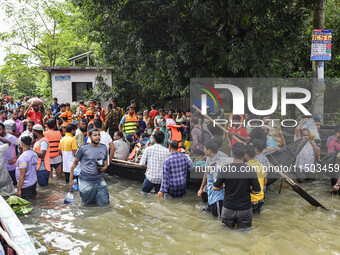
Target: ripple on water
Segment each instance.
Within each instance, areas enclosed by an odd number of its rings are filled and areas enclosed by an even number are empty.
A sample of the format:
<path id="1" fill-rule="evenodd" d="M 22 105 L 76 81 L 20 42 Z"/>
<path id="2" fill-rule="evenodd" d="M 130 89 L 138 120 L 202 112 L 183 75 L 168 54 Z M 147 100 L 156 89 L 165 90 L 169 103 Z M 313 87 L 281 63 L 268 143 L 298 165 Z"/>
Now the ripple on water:
<path id="1" fill-rule="evenodd" d="M 126 180 L 116 177 L 106 176 L 111 202 L 110 207 L 82 206 L 80 197 L 76 194 L 76 202 L 70 205 L 64 205 L 63 200 L 69 188 L 62 182 L 52 181 L 47 189 L 39 189 L 39 199 L 32 202 L 34 209 L 31 214 L 22 218 L 25 227 L 35 243 L 39 253 L 44 254 L 151 254 L 200 254 L 209 252 L 209 254 L 312 254 L 337 254 L 340 248 L 336 237 L 340 235 L 339 221 L 340 203 L 340 198 L 330 196 L 328 182 L 324 181 L 301 185 L 305 189 L 327 207 L 332 210 L 328 212 L 311 206 L 297 195 L 284 183 L 281 195 L 278 194 L 279 182 L 275 183 L 267 190 L 264 208 L 260 216 L 255 215 L 253 219 L 253 229 L 243 232 L 227 229 L 222 226 L 219 220 L 208 214 L 202 212 L 204 206 L 196 196 L 196 191 L 189 190 L 186 199 L 164 199 L 158 202 L 154 194 L 143 195 L 140 191 L 141 186 L 140 182 Z"/>

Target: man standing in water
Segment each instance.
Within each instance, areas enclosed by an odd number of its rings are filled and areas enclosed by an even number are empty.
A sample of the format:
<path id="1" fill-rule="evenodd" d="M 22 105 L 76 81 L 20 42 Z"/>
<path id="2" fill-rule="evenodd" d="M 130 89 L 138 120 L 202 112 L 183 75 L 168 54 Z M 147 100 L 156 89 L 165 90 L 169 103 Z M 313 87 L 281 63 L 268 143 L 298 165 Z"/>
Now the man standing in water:
<path id="1" fill-rule="evenodd" d="M 35 198 L 37 194 L 36 190 L 37 176 L 37 169 L 36 171 L 38 160 L 38 155 L 30 148 L 32 140 L 33 139 L 29 136 L 22 137 L 20 146 L 23 152 L 18 159 L 17 163 L 16 172 L 16 177 L 18 184 L 17 191 L 16 195 L 25 199 Z"/>
<path id="2" fill-rule="evenodd" d="M 141 160 L 139 165 L 145 165 L 147 162 L 147 167 L 145 175 L 146 176 L 142 186 L 142 192 L 146 193 L 150 193 L 154 187 L 156 195 L 159 191 L 161 186 L 163 170 L 163 164 L 165 160 L 170 154 L 168 149 L 162 146 L 165 137 L 163 132 L 159 131 L 155 131 L 154 136 L 155 144 L 151 146 L 146 148 L 144 152 Z"/>
<path id="3" fill-rule="evenodd" d="M 105 181 L 103 177 L 103 173 L 107 168 L 108 164 L 107 157 L 108 152 L 106 146 L 100 143 L 100 129 L 91 129 L 88 134 L 91 141 L 91 143 L 82 146 L 77 152 L 75 158 L 71 167 L 70 176 L 70 188 L 74 184 L 73 177 L 74 176 L 73 171 L 80 161 L 81 165 L 81 172 L 78 179 L 79 183 L 79 189 L 80 195 L 84 204 L 88 204 L 95 203 L 99 206 L 109 204 L 109 196 L 107 186 Z"/>
<path id="4" fill-rule="evenodd" d="M 243 164 L 246 151 L 246 146 L 241 143 L 237 143 L 232 146 L 233 156 L 233 163 L 227 166 L 230 171 L 221 172 L 217 175 L 217 179 L 213 185 L 213 190 L 219 190 L 225 184 L 225 192 L 221 217 L 224 224 L 230 228 L 234 228 L 237 223 L 237 229 L 243 229 L 250 228 L 252 224 L 252 213 L 253 211 L 251 201 L 250 193 L 257 194 L 261 192 L 261 188 L 257 178 L 256 172 L 249 170 L 250 166 Z"/>
<path id="5" fill-rule="evenodd" d="M 163 168 L 163 173 L 161 187 L 158 193 L 158 198 L 162 198 L 166 193 L 166 197 L 181 197 L 185 196 L 186 192 L 186 184 L 187 174 L 191 167 L 191 163 L 188 157 L 182 153 L 178 152 L 178 146 L 179 142 L 175 140 L 170 142 L 170 151 L 171 155 L 164 161 Z"/>

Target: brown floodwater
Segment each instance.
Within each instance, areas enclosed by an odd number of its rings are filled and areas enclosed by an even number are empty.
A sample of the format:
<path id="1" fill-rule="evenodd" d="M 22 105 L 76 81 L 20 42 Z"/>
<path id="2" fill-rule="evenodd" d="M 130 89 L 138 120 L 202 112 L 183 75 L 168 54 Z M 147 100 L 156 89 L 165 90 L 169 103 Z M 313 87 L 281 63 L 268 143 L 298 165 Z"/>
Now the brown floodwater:
<path id="1" fill-rule="evenodd" d="M 247 231 L 228 230 L 222 226 L 220 220 L 202 212 L 204 205 L 196 195 L 196 190 L 188 190 L 186 198 L 180 199 L 164 199 L 159 202 L 154 194 L 145 195 L 140 193 L 141 183 L 112 176 L 106 176 L 110 196 L 111 204 L 105 207 L 83 206 L 77 192 L 75 204 L 63 205 L 64 198 L 69 188 L 62 182 L 52 180 L 48 188 L 38 188 L 38 194 L 39 198 L 32 202 L 34 208 L 30 214 L 25 216 L 21 220 L 40 254 L 340 254 L 340 197 L 332 196 L 330 192 L 331 188 L 328 180 L 323 180 L 301 186 L 321 202 L 329 211 L 313 207 L 301 198 L 284 183 L 281 194 L 278 194 L 280 180 L 268 188 L 261 216 L 254 216 L 252 229 Z"/>

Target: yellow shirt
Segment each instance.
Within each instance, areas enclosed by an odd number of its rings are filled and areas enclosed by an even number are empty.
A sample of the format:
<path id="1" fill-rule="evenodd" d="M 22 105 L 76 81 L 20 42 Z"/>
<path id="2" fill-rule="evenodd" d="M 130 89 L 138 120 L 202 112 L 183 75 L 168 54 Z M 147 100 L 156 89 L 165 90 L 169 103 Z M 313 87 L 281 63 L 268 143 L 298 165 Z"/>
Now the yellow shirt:
<path id="1" fill-rule="evenodd" d="M 78 148 L 77 141 L 71 133 L 66 133 L 66 134 L 61 140 L 59 145 L 59 149 L 62 151 L 63 165 L 63 172 L 69 173 L 74 160 L 73 150 L 77 150 Z"/>
<path id="2" fill-rule="evenodd" d="M 264 190 L 263 192 L 264 184 L 264 180 L 266 176 L 266 174 L 263 166 L 259 161 L 255 159 L 250 159 L 246 164 L 254 168 L 257 174 L 257 177 L 261 188 L 261 192 L 257 194 L 252 194 L 251 192 L 251 202 L 256 202 L 262 200 L 264 197 Z"/>

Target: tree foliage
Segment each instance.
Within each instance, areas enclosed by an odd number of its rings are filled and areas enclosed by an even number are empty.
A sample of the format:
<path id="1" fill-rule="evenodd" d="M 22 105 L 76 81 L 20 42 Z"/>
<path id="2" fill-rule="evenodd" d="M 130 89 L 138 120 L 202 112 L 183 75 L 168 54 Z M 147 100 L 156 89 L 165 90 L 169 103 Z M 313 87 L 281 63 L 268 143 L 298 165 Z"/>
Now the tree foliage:
<path id="1" fill-rule="evenodd" d="M 119 68 L 114 80 L 122 96 L 127 100 L 137 96 L 137 90 L 146 102 L 153 95 L 152 99 L 160 101 L 173 97 L 183 96 L 187 92 L 190 78 L 195 77 L 287 77 L 298 71 L 299 55 L 295 53 L 303 50 L 303 55 L 307 55 L 306 40 L 303 33 L 314 6 L 314 1 L 303 0 L 283 1 L 266 0 L 244 1 L 208 1 L 186 0 L 172 1 L 138 0 L 116 1 L 94 0 L 73 0 L 79 7 L 88 23 L 84 32 L 91 35 L 93 39 L 101 43 L 105 61 Z"/>
<path id="2" fill-rule="evenodd" d="M 83 53 L 90 46 L 84 39 L 77 36 L 76 29 L 80 26 L 81 20 L 76 9 L 67 1 L 27 0 L 28 1 L 12 0 L 4 0 L 2 4 L 7 16 L 7 20 L 14 25 L 10 31 L 1 35 L 2 40 L 6 40 L 11 42 L 9 46 L 10 49 L 14 47 L 24 49 L 35 58 L 39 65 L 46 65 L 50 66 L 67 64 L 67 58 L 75 54 Z"/>
<path id="3" fill-rule="evenodd" d="M 8 55 L 5 59 L 5 65 L 0 71 L 1 75 L 6 78 L 7 82 L 2 83 L 4 84 L 3 90 L 7 88 L 8 92 L 14 92 L 18 95 L 36 96 L 37 90 L 37 84 L 38 77 L 43 72 L 36 67 L 29 67 L 29 56 L 25 54 L 15 54 L 13 53 Z"/>

